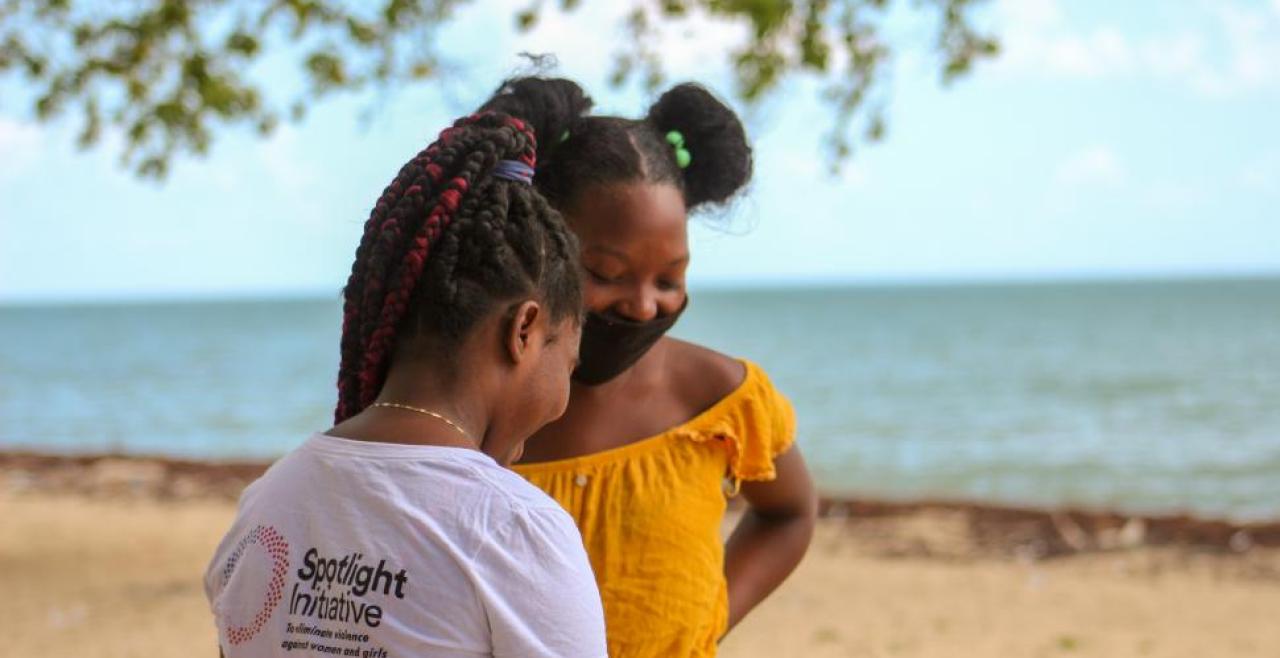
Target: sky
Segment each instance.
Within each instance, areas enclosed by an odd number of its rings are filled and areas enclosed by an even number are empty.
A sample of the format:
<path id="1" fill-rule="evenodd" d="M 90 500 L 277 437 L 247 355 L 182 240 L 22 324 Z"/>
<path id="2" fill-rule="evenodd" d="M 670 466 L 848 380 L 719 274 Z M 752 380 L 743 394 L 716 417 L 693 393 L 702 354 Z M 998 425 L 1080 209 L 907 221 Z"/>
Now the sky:
<path id="1" fill-rule="evenodd" d="M 829 174 L 820 135 L 832 119 L 810 79 L 794 79 L 757 107 L 741 108 L 755 149 L 757 170 L 750 188 L 727 211 L 693 220 L 691 286 L 719 286 L 1280 273 L 1280 0 L 1118 3 L 1101 0 L 994 0 L 981 17 L 1001 35 L 1003 54 L 952 85 L 941 86 L 927 26 L 905 14 L 890 30 L 897 51 L 888 96 L 889 131 L 883 142 L 862 147 L 838 175 Z M 220 132 L 208 157 L 181 157 L 164 183 L 144 182 L 120 167 L 118 135 L 83 153 L 74 147 L 75 120 L 35 123 L 14 80 L 0 82 L 0 302 L 272 296 L 286 294 L 338 295 L 369 209 L 396 170 L 454 117 L 470 112 L 504 76 L 518 68 L 520 51 L 556 53 L 559 74 L 582 82 L 603 112 L 639 116 L 651 100 L 638 89 L 610 89 L 608 54 L 620 37 L 618 3 L 588 3 L 570 15 L 550 14 L 531 35 L 517 35 L 511 19 L 523 0 L 476 0 L 440 34 L 444 53 L 459 64 L 449 79 L 378 97 L 336 97 L 264 141 L 237 127 Z M 657 45 L 671 80 L 697 79 L 732 100 L 724 53 L 740 28 L 696 19 L 692 26 L 667 31 Z M 274 88 L 297 84 L 288 66 L 267 66 L 264 74 Z M 371 106 L 377 110 L 363 123 L 357 116 Z"/>

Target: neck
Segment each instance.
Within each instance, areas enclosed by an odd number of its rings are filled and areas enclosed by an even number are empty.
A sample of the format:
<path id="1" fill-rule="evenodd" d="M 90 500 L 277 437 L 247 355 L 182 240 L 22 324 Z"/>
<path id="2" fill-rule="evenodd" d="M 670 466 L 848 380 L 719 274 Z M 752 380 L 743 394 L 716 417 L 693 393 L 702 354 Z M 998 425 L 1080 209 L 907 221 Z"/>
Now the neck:
<path id="1" fill-rule="evenodd" d="M 430 411 L 455 424 L 458 429 L 453 428 L 439 418 L 406 410 L 381 408 L 382 411 L 413 415 L 419 423 L 432 422 L 445 425 L 454 434 L 460 436 L 459 428 L 472 446 L 479 448 L 489 428 L 491 415 L 483 402 L 488 397 L 480 391 L 472 390 L 475 384 L 464 377 L 451 378 L 447 381 L 439 375 L 439 369 L 423 363 L 404 362 L 392 366 L 376 402 L 400 404 Z"/>
<path id="2" fill-rule="evenodd" d="M 479 450 L 488 454 L 486 439 L 493 426 L 493 416 L 487 402 L 495 397 L 479 389 L 481 384 L 462 378 L 455 382 L 441 378 L 439 369 L 403 361 L 393 364 L 382 390 L 374 403 L 402 405 L 432 412 L 428 414 L 400 407 L 372 406 L 330 429 L 327 433 L 337 437 L 377 442 L 458 447 Z"/>

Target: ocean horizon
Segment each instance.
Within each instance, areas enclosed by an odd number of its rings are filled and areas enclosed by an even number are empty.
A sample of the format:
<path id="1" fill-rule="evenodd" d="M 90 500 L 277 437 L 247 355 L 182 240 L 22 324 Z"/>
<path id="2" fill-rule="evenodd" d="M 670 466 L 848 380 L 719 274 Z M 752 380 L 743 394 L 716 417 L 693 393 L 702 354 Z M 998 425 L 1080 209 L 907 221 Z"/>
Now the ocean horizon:
<path id="1" fill-rule="evenodd" d="M 1018 288 L 1028 286 L 1048 286 L 1102 285 L 1259 282 L 1280 281 L 1280 270 L 1247 269 L 1238 271 L 1225 270 L 1183 271 L 1147 270 L 1127 271 L 1070 271 L 1029 274 L 992 273 L 961 276 L 888 276 L 882 277 L 754 279 L 745 278 L 696 280 L 688 284 L 692 294 L 713 293 L 792 291 L 828 291 L 878 289 Z M 293 301 L 320 301 L 341 298 L 341 285 L 335 285 L 331 290 L 320 288 L 291 288 L 243 290 L 218 288 L 198 290 L 189 289 L 123 293 L 115 291 L 86 294 L 53 293 L 8 295 L 0 294 L 0 310 L 55 307 L 136 306 Z"/>
<path id="2" fill-rule="evenodd" d="M 1179 513 L 1244 520 L 1280 519 L 1280 277 L 1261 277 L 937 283 L 917 282 L 754 288 L 716 286 L 692 290 L 690 307 L 672 334 L 761 364 L 797 408 L 800 445 L 824 492 L 900 501 L 938 499 L 1040 507 L 1069 506 L 1137 513 Z M 2 305 L 0 313 L 0 449 L 61 453 L 115 452 L 201 459 L 270 459 L 285 452 L 331 421 L 340 316 L 338 291 L 329 296 Z"/>

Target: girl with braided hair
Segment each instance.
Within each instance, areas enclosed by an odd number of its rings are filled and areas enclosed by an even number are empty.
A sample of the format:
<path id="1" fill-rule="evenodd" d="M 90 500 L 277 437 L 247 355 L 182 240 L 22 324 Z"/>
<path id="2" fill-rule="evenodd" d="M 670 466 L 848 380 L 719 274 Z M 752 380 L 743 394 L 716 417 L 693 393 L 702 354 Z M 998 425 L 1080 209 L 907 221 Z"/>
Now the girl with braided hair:
<path id="1" fill-rule="evenodd" d="M 501 113 L 486 112 L 459 120 L 400 170 L 370 213 L 345 292 L 337 423 L 279 460 L 243 493 L 235 522 L 216 552 L 204 579 L 224 656 L 289 656 L 291 651 L 371 656 L 606 656 L 601 601 L 574 521 L 552 499 L 504 467 L 519 456 L 526 437 L 563 412 L 580 340 L 582 299 L 577 241 L 532 184 L 537 137 L 530 124 Z"/>
<path id="2" fill-rule="evenodd" d="M 816 495 L 799 449 L 793 446 L 795 423 L 791 405 L 756 364 L 665 336 L 689 302 L 683 279 L 689 259 L 686 225 L 688 213 L 726 203 L 748 182 L 752 167 L 751 151 L 737 115 L 702 87 L 685 83 L 667 91 L 640 120 L 588 115 L 591 102 L 575 83 L 560 79 L 525 78 L 507 81 L 483 107 L 522 118 L 559 140 L 541 143 L 535 185 L 564 216 L 581 243 L 587 318 L 566 414 L 537 433 L 515 470 L 558 500 L 572 514 L 583 536 L 603 598 L 610 655 L 616 658 L 713 656 L 723 635 L 787 577 L 807 550 L 816 516 Z M 745 499 L 747 510 L 726 543 L 720 535 L 727 492 Z"/>

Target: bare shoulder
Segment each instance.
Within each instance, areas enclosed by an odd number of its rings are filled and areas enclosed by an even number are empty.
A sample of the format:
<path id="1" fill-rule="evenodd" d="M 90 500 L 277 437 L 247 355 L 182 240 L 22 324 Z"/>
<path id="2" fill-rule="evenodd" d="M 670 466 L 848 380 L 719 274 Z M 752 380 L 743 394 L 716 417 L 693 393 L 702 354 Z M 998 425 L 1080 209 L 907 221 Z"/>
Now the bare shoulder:
<path id="1" fill-rule="evenodd" d="M 665 338 L 670 389 L 681 399 L 689 402 L 695 413 L 704 410 L 737 390 L 746 378 L 746 367 L 740 360 L 702 346 L 673 338 Z"/>

